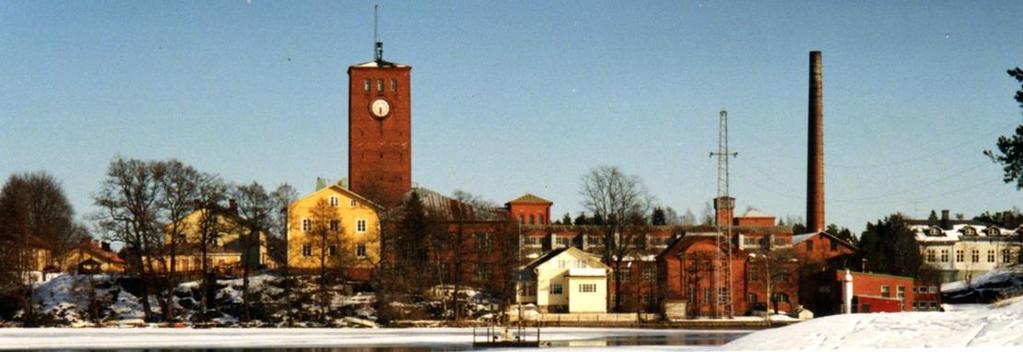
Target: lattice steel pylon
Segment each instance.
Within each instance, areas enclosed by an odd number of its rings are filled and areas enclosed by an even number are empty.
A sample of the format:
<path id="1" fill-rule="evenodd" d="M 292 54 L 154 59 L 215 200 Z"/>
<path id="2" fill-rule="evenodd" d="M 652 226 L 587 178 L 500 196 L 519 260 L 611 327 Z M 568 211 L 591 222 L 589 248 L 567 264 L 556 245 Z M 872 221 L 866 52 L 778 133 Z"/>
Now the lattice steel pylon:
<path id="1" fill-rule="evenodd" d="M 714 308 L 715 315 L 719 317 L 724 313 L 730 318 L 734 316 L 732 300 L 733 289 L 732 274 L 732 220 L 734 213 L 734 199 L 730 197 L 729 188 L 729 159 L 739 154 L 730 150 L 728 144 L 728 134 L 727 111 L 721 110 L 719 121 L 719 142 L 718 151 L 710 153 L 711 158 L 717 155 L 718 161 L 717 197 L 715 201 L 717 233 L 717 248 L 715 262 L 715 273 L 712 278 L 715 301 Z M 721 211 L 727 212 L 726 224 L 721 224 Z M 725 264 L 722 266 L 721 253 L 722 248 L 725 252 Z M 721 285 L 722 279 L 726 284 Z"/>

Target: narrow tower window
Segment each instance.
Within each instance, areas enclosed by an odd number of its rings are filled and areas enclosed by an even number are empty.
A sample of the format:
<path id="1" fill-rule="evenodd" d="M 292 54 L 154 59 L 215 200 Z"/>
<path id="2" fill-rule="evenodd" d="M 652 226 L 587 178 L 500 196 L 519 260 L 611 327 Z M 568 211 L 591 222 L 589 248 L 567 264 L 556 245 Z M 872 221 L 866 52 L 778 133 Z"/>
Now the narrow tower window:
<path id="1" fill-rule="evenodd" d="M 391 86 L 392 93 L 397 91 L 397 80 L 393 79 L 390 80 Z"/>
<path id="2" fill-rule="evenodd" d="M 364 90 L 365 92 L 369 92 L 370 90 L 370 81 L 369 79 L 365 79 L 364 82 Z"/>
<path id="3" fill-rule="evenodd" d="M 378 79 L 377 82 L 377 91 L 379 92 L 383 92 L 384 90 L 384 83 L 383 79 Z"/>

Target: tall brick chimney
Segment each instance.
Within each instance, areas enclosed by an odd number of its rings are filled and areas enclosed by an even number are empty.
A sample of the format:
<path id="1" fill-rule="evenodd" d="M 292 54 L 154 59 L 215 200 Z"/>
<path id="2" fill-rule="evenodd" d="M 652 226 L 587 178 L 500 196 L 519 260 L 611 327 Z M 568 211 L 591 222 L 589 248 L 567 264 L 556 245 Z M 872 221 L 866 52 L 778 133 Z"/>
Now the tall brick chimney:
<path id="1" fill-rule="evenodd" d="M 810 60 L 809 91 L 808 117 L 809 123 L 808 148 L 807 188 L 807 197 L 806 226 L 809 231 L 817 232 L 824 231 L 825 227 L 824 186 L 824 171 L 823 112 L 822 83 L 822 60 L 820 51 L 810 51 Z"/>

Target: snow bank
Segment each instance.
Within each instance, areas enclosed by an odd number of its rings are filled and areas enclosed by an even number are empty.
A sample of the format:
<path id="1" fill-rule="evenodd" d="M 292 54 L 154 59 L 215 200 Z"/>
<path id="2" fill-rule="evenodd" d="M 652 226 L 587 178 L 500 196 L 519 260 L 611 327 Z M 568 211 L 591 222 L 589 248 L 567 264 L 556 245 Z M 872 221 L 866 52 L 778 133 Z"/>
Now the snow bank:
<path id="1" fill-rule="evenodd" d="M 857 314 L 830 316 L 775 329 L 761 331 L 742 337 L 722 347 L 726 350 L 760 350 L 895 349 L 943 348 L 947 349 L 978 348 L 988 349 L 998 347 L 1023 346 L 1023 296 L 990 305 L 949 312 L 910 312 L 886 314 Z"/>
<path id="2" fill-rule="evenodd" d="M 1003 298 L 1023 295 L 1023 265 L 1015 265 L 994 269 L 974 278 L 971 282 L 959 281 L 946 283 L 941 286 L 942 295 L 952 301 L 989 302 L 997 298 Z"/>

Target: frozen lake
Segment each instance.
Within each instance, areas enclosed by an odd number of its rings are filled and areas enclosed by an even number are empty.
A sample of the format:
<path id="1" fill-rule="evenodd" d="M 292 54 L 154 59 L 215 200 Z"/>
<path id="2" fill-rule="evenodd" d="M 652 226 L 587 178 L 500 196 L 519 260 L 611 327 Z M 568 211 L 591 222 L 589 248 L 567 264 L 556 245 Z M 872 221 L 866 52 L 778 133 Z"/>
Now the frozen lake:
<path id="1" fill-rule="evenodd" d="M 148 328 L 126 329 L 73 329 L 67 328 L 45 329 L 0 329 L 0 349 L 42 350 L 145 351 L 207 351 L 212 349 L 220 351 L 314 351 L 322 352 L 370 351 L 467 350 L 472 348 L 473 332 L 472 328 L 351 329 L 166 329 Z M 596 328 L 546 328 L 541 330 L 541 340 L 549 342 L 549 347 L 628 349 L 632 347 L 648 346 L 643 349 L 671 346 L 707 346 L 720 345 L 749 333 L 743 330 L 624 329 Z M 527 330 L 530 340 L 534 338 L 535 329 Z"/>

